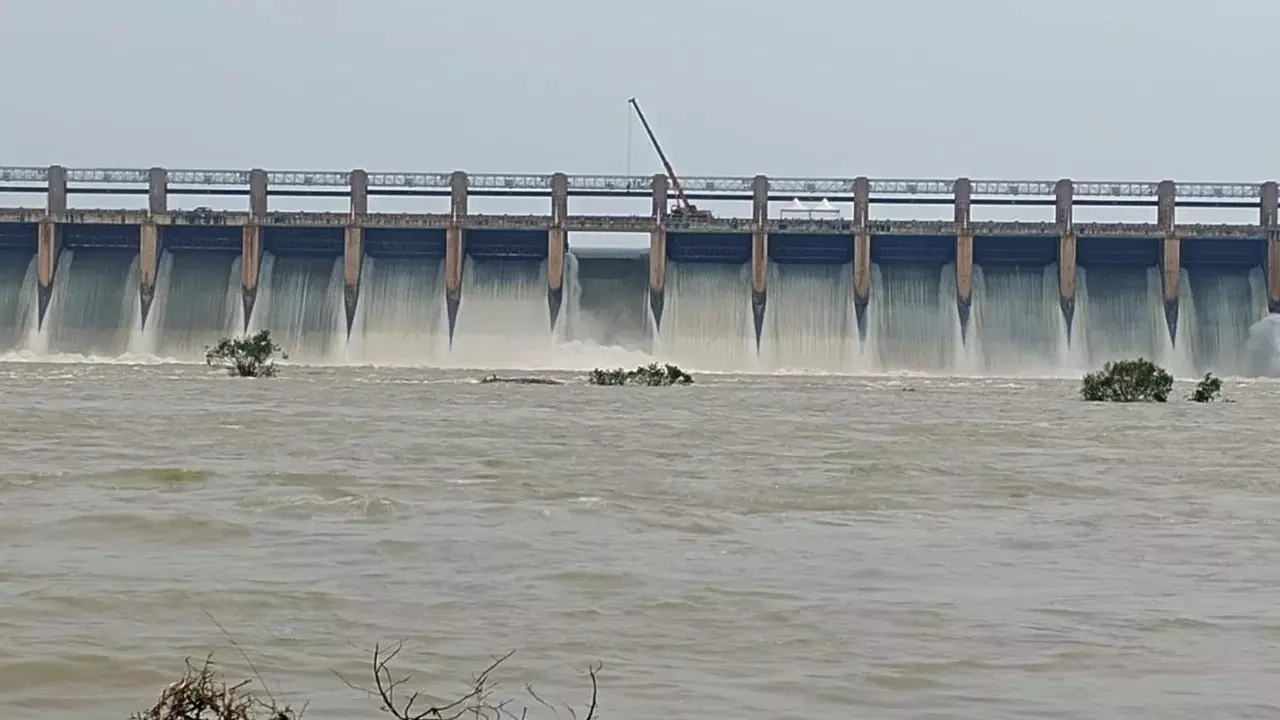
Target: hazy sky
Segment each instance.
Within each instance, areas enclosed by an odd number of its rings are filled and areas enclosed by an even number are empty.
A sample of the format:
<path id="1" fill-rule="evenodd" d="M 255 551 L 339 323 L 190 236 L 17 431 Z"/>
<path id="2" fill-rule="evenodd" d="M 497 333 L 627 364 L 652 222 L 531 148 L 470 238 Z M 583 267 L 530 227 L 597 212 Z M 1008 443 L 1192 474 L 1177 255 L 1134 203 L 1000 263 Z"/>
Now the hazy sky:
<path id="1" fill-rule="evenodd" d="M 6 98 L 0 118 L 0 164 L 139 167 L 416 170 L 424 171 L 622 173 L 627 169 L 628 96 L 637 95 L 681 174 L 1045 179 L 1251 181 L 1280 177 L 1280 106 L 1273 86 L 1280 3 L 1266 0 L 796 0 L 782 3 L 675 0 L 456 0 L 0 0 L 0 65 Z M 631 154 L 634 172 L 650 174 L 660 167 L 636 126 Z"/>

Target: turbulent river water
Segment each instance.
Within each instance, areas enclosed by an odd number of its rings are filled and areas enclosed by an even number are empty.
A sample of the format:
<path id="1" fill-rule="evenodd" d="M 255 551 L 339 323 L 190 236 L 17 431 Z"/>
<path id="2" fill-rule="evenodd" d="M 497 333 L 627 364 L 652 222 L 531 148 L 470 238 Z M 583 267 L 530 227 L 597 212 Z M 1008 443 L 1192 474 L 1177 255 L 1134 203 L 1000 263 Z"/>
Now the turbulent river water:
<path id="1" fill-rule="evenodd" d="M 441 694 L 457 690 L 496 653 L 518 650 L 499 675 L 500 691 L 523 701 L 526 681 L 550 700 L 585 703 L 587 663 L 602 661 L 600 699 L 604 718 L 1180 718 L 1275 717 L 1280 711 L 1280 619 L 1275 572 L 1280 555 L 1280 485 L 1274 432 L 1280 389 L 1274 381 L 1228 382 L 1232 404 L 1093 405 L 1075 399 L 1075 381 L 705 375 L 693 387 L 664 389 L 477 385 L 461 372 L 287 366 L 276 380 L 239 381 L 196 366 L 8 363 L 0 372 L 0 716 L 7 720 L 121 718 L 150 704 L 190 656 L 215 655 L 237 677 L 248 670 L 210 615 L 238 640 L 270 683 L 314 718 L 375 718 L 379 709 L 333 673 L 364 683 L 368 645 L 405 639 L 402 668 Z"/>

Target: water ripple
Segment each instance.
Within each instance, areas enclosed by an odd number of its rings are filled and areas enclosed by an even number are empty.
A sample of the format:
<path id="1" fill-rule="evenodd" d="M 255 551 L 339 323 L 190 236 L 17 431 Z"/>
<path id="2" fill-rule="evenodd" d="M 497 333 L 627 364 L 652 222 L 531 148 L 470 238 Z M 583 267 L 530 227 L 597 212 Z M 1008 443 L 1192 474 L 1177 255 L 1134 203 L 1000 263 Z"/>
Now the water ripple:
<path id="1" fill-rule="evenodd" d="M 578 386 L 495 389 L 456 372 L 294 366 L 278 381 L 242 384 L 195 366 L 22 363 L 0 366 L 8 393 L 0 414 L 0 714 L 7 718 L 121 717 L 150 702 L 186 658 L 214 650 L 235 673 L 246 670 L 205 610 L 234 632 L 266 675 L 320 718 L 377 717 L 377 710 L 331 675 L 361 673 L 365 658 L 351 646 L 407 638 L 406 669 L 433 681 L 462 681 L 498 652 L 519 648 L 502 680 L 508 689 L 536 681 L 544 694 L 578 702 L 585 662 L 604 660 L 603 698 L 611 717 L 733 716 L 815 717 L 1240 717 L 1273 715 L 1280 700 L 1267 669 L 1280 664 L 1280 616 L 1274 604 L 1274 565 L 1280 553 L 1280 485 L 1271 452 L 1280 385 L 1231 382 L 1232 405 L 1099 406 L 1078 402 L 1072 384 L 1051 380 L 717 376 L 680 391 L 616 391 Z"/>

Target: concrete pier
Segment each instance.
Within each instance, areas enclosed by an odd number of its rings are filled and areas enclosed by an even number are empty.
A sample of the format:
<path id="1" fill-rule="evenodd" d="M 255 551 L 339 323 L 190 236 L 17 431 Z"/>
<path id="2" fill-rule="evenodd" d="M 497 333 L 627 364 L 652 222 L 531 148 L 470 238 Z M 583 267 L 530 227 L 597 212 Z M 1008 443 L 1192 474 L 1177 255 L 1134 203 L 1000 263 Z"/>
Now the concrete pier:
<path id="1" fill-rule="evenodd" d="M 1171 341 L 1176 343 L 1176 330 L 1178 321 L 1181 265 L 1181 243 L 1176 233 L 1175 218 L 1176 186 L 1172 181 L 1166 180 L 1159 183 L 1157 191 L 1157 222 L 1161 235 L 1161 268 L 1164 314 Z"/>
<path id="2" fill-rule="evenodd" d="M 148 218 L 140 225 L 139 272 L 139 292 L 142 327 L 146 326 L 150 310 L 154 300 L 159 263 L 162 251 L 161 236 L 156 218 L 167 214 L 167 172 L 164 168 L 154 167 L 149 170 L 148 179 Z"/>
<path id="3" fill-rule="evenodd" d="M 860 341 L 865 341 L 867 333 L 867 320 L 866 313 L 870 296 L 871 240 L 869 226 L 869 207 L 870 183 L 868 177 L 857 177 L 853 184 L 853 214 L 854 248 L 852 264 L 855 312 Z"/>
<path id="4" fill-rule="evenodd" d="M 61 249 L 61 235 L 59 226 L 51 219 L 40 220 L 38 231 L 37 266 L 38 298 L 38 323 L 42 328 L 52 296 L 56 268 Z"/>
<path id="5" fill-rule="evenodd" d="M 61 250 L 61 229 L 58 225 L 56 218 L 65 214 L 68 208 L 67 199 L 67 171 L 65 167 L 54 165 L 47 169 L 47 187 L 45 216 L 39 221 L 37 243 L 38 326 L 43 327 L 44 322 L 52 294 L 58 260 Z"/>
<path id="6" fill-rule="evenodd" d="M 959 316 L 962 342 L 967 342 L 972 302 L 973 276 L 973 236 L 971 228 L 971 208 L 972 186 L 970 179 L 962 178 L 954 183 L 954 219 L 956 226 L 956 255 L 955 270 L 957 311 Z"/>
<path id="7" fill-rule="evenodd" d="M 1260 226 L 1266 234 L 1267 242 L 1265 266 L 1269 313 L 1280 313 L 1280 226 L 1277 221 L 1278 206 L 1280 206 L 1280 189 L 1275 181 L 1268 181 L 1261 186 L 1260 215 Z"/>
<path id="8" fill-rule="evenodd" d="M 560 314 L 563 298 L 563 291 L 565 256 L 567 249 L 566 223 L 568 215 L 568 179 L 564 173 L 557 173 L 552 176 L 552 197 L 550 223 L 548 231 L 547 277 L 548 285 L 548 301 L 550 316 L 550 325 L 553 330 Z"/>
<path id="9" fill-rule="evenodd" d="M 347 333 L 350 334 L 357 310 L 364 255 L 364 234 L 363 223 L 368 211 L 368 173 L 361 169 L 356 169 L 350 172 L 350 195 L 349 220 L 344 232 L 343 255 L 344 303 Z"/>
<path id="10" fill-rule="evenodd" d="M 141 311 L 141 325 L 145 327 L 154 300 L 160 255 L 162 251 L 159 228 L 156 224 L 153 217 L 150 217 L 140 225 L 139 272 L 139 295 Z"/>
<path id="11" fill-rule="evenodd" d="M 756 175 L 753 180 L 753 203 L 751 257 L 752 293 L 752 308 L 756 343 L 757 349 L 760 344 L 767 300 L 768 240 L 768 178 L 763 175 Z"/>
<path id="12" fill-rule="evenodd" d="M 1060 307 L 1065 323 L 1068 342 L 1071 338 L 1074 318 L 1077 278 L 1077 257 L 1076 238 L 1073 220 L 1073 201 L 1074 189 L 1072 181 L 1060 178 L 1055 185 L 1055 224 L 1058 236 L 1058 252 L 1057 257 Z"/>
<path id="13" fill-rule="evenodd" d="M 651 180 L 652 198 L 649 261 L 649 303 L 655 326 L 660 328 L 665 304 L 665 280 L 667 260 L 667 243 L 666 230 L 668 179 L 665 175 L 655 174 Z"/>
<path id="14" fill-rule="evenodd" d="M 445 269 L 446 298 L 450 344 L 454 335 L 457 315 L 461 301 L 465 243 L 463 222 L 467 214 L 467 176 L 465 172 L 455 171 L 450 178 L 451 206 L 446 232 Z"/>
<path id="15" fill-rule="evenodd" d="M 260 268 L 262 254 L 261 231 L 261 224 L 267 213 L 267 175 L 263 169 L 254 169 L 249 172 L 250 198 L 250 211 L 248 222 L 244 225 L 242 235 L 242 298 L 244 327 L 247 332 L 255 304 L 259 282 Z"/>

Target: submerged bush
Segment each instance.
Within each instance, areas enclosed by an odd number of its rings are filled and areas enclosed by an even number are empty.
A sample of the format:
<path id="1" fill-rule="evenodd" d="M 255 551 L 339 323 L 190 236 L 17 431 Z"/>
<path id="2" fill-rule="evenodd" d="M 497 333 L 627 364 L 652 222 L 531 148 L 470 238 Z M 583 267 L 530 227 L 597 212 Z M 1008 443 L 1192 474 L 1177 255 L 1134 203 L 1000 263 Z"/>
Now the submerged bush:
<path id="1" fill-rule="evenodd" d="M 1083 378 L 1080 393 L 1083 400 L 1097 402 L 1139 402 L 1143 401 L 1166 402 L 1173 386 L 1173 378 L 1166 370 L 1143 358 L 1106 363 L 1101 371 L 1088 374 Z"/>
<path id="2" fill-rule="evenodd" d="M 693 384 L 693 379 L 689 374 L 672 364 L 651 363 L 650 365 L 638 367 L 634 370 L 614 369 L 593 369 L 588 377 L 589 384 L 614 386 L 629 385 L 662 386 Z"/>
<path id="3" fill-rule="evenodd" d="M 281 359 L 287 359 L 287 355 L 283 354 L 279 345 L 272 340 L 269 331 L 263 330 L 254 335 L 237 338 L 224 338 L 217 345 L 206 349 L 206 363 L 211 366 L 218 364 L 226 368 L 230 375 L 242 377 L 270 377 L 276 375 L 274 360 L 276 353 L 280 353 Z"/>
<path id="4" fill-rule="evenodd" d="M 1221 379 L 1215 377 L 1210 373 L 1206 373 L 1203 379 L 1198 382 L 1191 396 L 1188 398 L 1194 402 L 1203 403 L 1212 402 L 1218 399 L 1221 393 L 1222 385 Z"/>
<path id="5" fill-rule="evenodd" d="M 185 672 L 181 678 L 164 689 L 153 707 L 144 712 L 134 714 L 131 720 L 299 720 L 301 713 L 288 706 L 281 706 L 269 695 L 262 697 L 250 690 L 250 679 L 231 684 L 225 682 L 209 655 L 200 666 L 187 661 Z"/>

